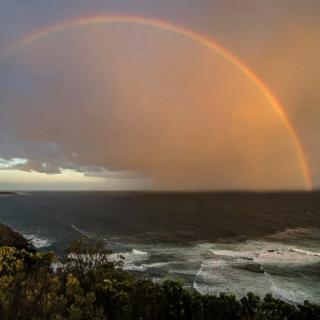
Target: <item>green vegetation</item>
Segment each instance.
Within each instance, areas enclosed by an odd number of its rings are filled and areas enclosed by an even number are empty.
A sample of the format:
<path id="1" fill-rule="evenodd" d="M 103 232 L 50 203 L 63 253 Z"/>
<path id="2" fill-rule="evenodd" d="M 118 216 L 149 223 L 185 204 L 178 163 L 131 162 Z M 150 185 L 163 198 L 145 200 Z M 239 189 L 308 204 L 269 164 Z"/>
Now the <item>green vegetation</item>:
<path id="1" fill-rule="evenodd" d="M 176 281 L 166 281 L 162 284 L 156 284 L 149 280 L 140 280 L 121 269 L 122 262 L 111 262 L 108 258 L 110 251 L 105 249 L 103 245 L 98 243 L 92 244 L 86 239 L 82 239 L 70 246 L 60 268 L 54 265 L 57 261 L 53 253 L 39 253 L 11 247 L 0 247 L 0 320 L 33 319 L 41 319 L 58 320 L 63 319 L 76 320 L 80 319 L 137 320 L 147 319 L 156 320 L 181 319 L 185 320 L 244 319 L 289 319 L 320 319 L 320 306 L 306 302 L 302 305 L 295 306 L 274 298 L 268 294 L 263 300 L 251 293 L 239 301 L 234 296 L 222 294 L 218 296 L 202 295 L 196 292 L 184 289 L 181 283 Z"/>

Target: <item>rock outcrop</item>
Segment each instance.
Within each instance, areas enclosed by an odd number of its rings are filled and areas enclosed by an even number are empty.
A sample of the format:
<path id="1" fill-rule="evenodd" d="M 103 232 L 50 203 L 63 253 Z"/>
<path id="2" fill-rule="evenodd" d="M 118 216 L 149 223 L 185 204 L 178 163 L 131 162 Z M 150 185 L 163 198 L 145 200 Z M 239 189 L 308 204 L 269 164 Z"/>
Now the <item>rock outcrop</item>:
<path id="1" fill-rule="evenodd" d="M 18 249 L 24 249 L 30 251 L 35 251 L 35 249 L 33 245 L 19 233 L 13 230 L 9 227 L 5 225 L 0 223 L 0 246 L 7 246 L 14 247 Z"/>

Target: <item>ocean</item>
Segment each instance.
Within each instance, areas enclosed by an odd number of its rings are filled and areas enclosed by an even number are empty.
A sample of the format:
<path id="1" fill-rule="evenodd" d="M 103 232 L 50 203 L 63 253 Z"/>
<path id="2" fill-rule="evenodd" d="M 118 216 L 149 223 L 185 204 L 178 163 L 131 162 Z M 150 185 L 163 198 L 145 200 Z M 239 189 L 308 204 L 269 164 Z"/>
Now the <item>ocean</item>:
<path id="1" fill-rule="evenodd" d="M 215 294 L 222 292 L 232 293 L 239 297 L 250 291 L 262 296 L 268 293 L 287 301 L 297 303 L 307 300 L 320 304 L 320 192 L 306 193 L 203 193 L 127 192 L 29 192 L 11 196 L 0 196 L 0 222 L 8 225 L 30 239 L 39 250 L 52 251 L 61 256 L 69 242 L 83 235 L 95 239 L 102 239 L 113 251 L 112 259 L 121 253 L 125 258 L 124 269 L 133 272 L 138 276 L 160 281 L 164 279 L 181 279 L 185 285 L 202 293 Z"/>

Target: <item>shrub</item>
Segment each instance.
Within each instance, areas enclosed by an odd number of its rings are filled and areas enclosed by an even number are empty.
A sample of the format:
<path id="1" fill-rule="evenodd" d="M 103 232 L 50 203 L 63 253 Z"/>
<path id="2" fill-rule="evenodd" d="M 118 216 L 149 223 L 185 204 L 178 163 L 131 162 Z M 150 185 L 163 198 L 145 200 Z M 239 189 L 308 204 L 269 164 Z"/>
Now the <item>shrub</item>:
<path id="1" fill-rule="evenodd" d="M 114 262 L 109 260 L 110 250 L 106 249 L 102 243 L 92 243 L 87 239 L 83 238 L 71 244 L 59 268 L 55 267 L 56 259 L 52 253 L 39 253 L 8 247 L 0 247 L 0 320 L 7 320 L 23 319 L 28 320 L 44 319 L 57 320 L 63 319 L 76 320 L 84 319 L 133 320 L 166 320 L 170 319 L 181 320 L 238 320 L 248 319 L 275 320 L 320 319 L 320 306 L 306 302 L 302 305 L 292 305 L 268 295 L 263 300 L 251 293 L 249 293 L 239 301 L 232 295 L 221 294 L 218 296 L 202 295 L 194 291 L 184 289 L 182 283 L 175 281 L 164 281 L 161 285 L 148 280 L 138 279 L 121 269 L 122 261 Z"/>

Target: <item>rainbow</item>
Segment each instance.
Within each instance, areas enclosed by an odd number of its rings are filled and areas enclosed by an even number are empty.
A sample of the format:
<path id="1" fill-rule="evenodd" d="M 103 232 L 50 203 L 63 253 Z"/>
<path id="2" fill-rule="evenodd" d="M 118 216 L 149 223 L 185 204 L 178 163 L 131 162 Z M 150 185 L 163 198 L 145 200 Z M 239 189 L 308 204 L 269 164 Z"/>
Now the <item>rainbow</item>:
<path id="1" fill-rule="evenodd" d="M 124 15 L 97 15 L 99 16 L 82 17 L 71 20 L 63 21 L 56 24 L 36 31 L 29 34 L 14 42 L 6 48 L 0 54 L 0 59 L 7 57 L 14 52 L 19 49 L 29 45 L 36 41 L 41 39 L 54 33 L 60 32 L 70 28 L 74 28 L 91 25 L 95 25 L 109 23 L 131 23 L 156 28 L 186 37 L 214 51 L 233 65 L 243 74 L 252 81 L 258 90 L 263 94 L 279 117 L 282 121 L 294 144 L 301 168 L 303 172 L 306 188 L 312 190 L 312 182 L 311 173 L 304 150 L 303 146 L 297 133 L 291 122 L 289 117 L 286 111 L 275 96 L 263 81 L 247 66 L 237 57 L 219 44 L 211 39 L 182 27 L 166 21 L 138 16 Z"/>

